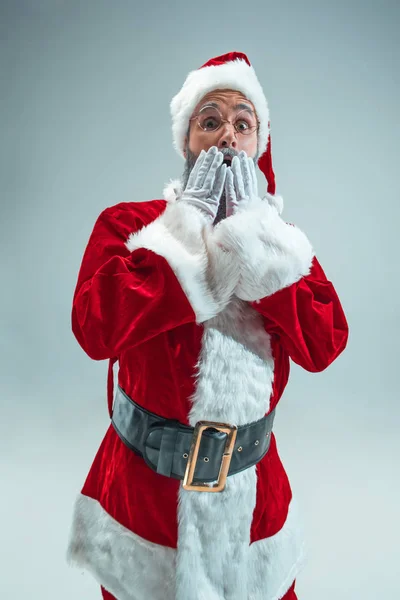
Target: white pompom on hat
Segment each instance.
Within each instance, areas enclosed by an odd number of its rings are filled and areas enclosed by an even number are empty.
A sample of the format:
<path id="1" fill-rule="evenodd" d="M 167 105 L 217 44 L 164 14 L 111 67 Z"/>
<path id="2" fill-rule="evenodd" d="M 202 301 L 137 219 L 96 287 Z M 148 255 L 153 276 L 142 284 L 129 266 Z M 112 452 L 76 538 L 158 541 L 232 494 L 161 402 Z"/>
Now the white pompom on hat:
<path id="1" fill-rule="evenodd" d="M 275 195 L 275 178 L 272 166 L 270 128 L 269 110 L 266 98 L 254 70 L 245 54 L 238 52 L 231 52 L 211 59 L 198 69 L 189 73 L 180 91 L 173 98 L 170 105 L 172 120 L 173 141 L 175 149 L 183 156 L 184 142 L 190 119 L 196 106 L 205 95 L 214 90 L 221 89 L 230 89 L 239 91 L 249 100 L 253 103 L 259 122 L 258 142 L 260 155 L 258 162 L 259 167 L 266 177 L 268 184 L 267 192 Z"/>

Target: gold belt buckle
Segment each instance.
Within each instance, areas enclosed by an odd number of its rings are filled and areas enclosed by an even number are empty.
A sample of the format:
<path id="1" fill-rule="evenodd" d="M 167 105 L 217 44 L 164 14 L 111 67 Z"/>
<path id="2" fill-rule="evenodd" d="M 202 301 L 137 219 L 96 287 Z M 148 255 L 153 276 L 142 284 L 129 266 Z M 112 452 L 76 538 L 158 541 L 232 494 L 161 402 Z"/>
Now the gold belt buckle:
<path id="1" fill-rule="evenodd" d="M 222 492 L 225 486 L 232 457 L 237 434 L 237 426 L 223 423 L 208 421 L 200 421 L 195 424 L 191 446 L 183 482 L 183 488 L 187 490 L 207 492 Z M 193 483 L 195 469 L 197 464 L 198 455 L 203 432 L 209 428 L 213 428 L 228 434 L 226 441 L 217 483 L 212 486 L 210 486 L 205 483 Z"/>

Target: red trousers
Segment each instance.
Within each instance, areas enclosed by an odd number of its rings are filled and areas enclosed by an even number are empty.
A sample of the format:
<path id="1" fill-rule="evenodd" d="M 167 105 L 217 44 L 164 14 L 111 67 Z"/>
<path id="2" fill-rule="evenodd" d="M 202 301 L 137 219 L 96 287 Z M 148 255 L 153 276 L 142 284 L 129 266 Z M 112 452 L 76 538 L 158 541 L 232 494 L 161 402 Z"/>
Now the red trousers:
<path id="1" fill-rule="evenodd" d="M 294 590 L 295 586 L 295 580 L 294 580 L 292 585 L 286 593 L 282 598 L 281 600 L 298 600 L 297 596 Z M 104 600 L 117 600 L 115 597 L 108 592 L 102 587 L 101 588 L 102 594 Z"/>

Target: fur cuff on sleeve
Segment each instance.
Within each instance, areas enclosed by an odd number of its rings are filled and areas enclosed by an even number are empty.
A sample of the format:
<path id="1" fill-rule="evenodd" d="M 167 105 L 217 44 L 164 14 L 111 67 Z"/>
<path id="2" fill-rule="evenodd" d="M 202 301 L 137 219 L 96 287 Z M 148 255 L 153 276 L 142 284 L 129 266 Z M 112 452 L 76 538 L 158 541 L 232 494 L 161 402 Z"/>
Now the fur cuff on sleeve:
<path id="1" fill-rule="evenodd" d="M 216 227 L 214 233 L 214 240 L 219 247 L 232 255 L 239 261 L 240 269 L 240 276 L 238 284 L 235 290 L 235 295 L 243 300 L 252 301 L 258 300 L 294 283 L 310 272 L 314 253 L 312 247 L 305 234 L 298 228 L 284 222 L 279 213 L 279 206 L 266 200 L 255 199 L 246 210 L 241 211 L 221 222 Z"/>
<path id="2" fill-rule="evenodd" d="M 239 272 L 238 265 L 233 264 L 229 257 L 215 243 L 210 235 L 212 227 L 198 209 L 181 201 L 174 203 L 168 204 L 164 212 L 155 220 L 137 232 L 130 235 L 126 243 L 127 248 L 132 251 L 138 248 L 145 248 L 151 250 L 166 259 L 177 277 L 196 315 L 196 322 L 201 323 L 214 317 L 226 306 L 232 296 L 239 278 Z"/>

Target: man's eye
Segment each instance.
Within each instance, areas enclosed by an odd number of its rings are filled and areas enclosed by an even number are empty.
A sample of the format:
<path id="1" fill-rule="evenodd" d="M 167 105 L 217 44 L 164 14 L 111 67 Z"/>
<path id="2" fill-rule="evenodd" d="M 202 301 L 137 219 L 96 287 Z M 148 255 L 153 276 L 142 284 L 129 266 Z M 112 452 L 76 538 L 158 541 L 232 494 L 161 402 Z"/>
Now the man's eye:
<path id="1" fill-rule="evenodd" d="M 249 123 L 248 123 L 244 120 L 240 120 L 236 122 L 236 127 L 241 130 L 247 130 L 249 127 Z"/>
<path id="2" fill-rule="evenodd" d="M 216 118 L 212 117 L 205 118 L 202 124 L 203 128 L 206 129 L 212 130 L 217 128 L 218 126 L 218 121 Z"/>

